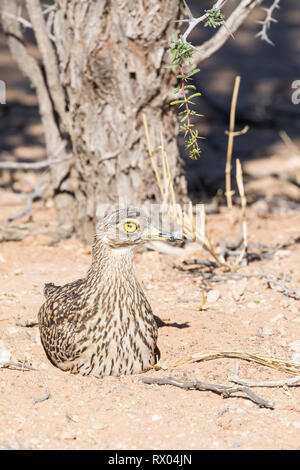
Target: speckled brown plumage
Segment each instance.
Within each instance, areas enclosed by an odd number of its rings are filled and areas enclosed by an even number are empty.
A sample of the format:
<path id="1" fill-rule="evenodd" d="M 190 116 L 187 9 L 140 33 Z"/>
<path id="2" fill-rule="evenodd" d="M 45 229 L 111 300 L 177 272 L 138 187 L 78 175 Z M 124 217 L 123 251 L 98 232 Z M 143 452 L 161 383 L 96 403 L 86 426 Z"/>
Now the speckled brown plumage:
<path id="1" fill-rule="evenodd" d="M 46 301 L 39 311 L 39 326 L 42 344 L 50 361 L 59 368 L 84 375 L 92 374 L 96 376 L 130 374 L 142 372 L 155 364 L 157 357 L 157 326 L 150 306 L 134 274 L 132 260 L 132 248 L 150 239 L 160 238 L 164 235 L 156 231 L 154 236 L 151 231 L 147 217 L 137 208 L 127 208 L 112 213 L 104 218 L 97 228 L 92 255 L 92 263 L 86 277 L 60 287 L 50 283 L 45 286 Z M 131 228 L 137 225 L 138 229 L 133 233 L 126 233 L 125 228 L 129 223 Z"/>

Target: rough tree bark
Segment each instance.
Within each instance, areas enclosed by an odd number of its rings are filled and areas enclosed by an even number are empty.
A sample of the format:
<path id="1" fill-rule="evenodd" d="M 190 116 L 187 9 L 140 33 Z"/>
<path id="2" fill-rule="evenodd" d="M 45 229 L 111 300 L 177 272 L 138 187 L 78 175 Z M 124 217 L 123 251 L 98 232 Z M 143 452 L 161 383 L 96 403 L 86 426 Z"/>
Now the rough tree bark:
<path id="1" fill-rule="evenodd" d="M 81 236 L 85 235 L 95 217 L 98 205 L 102 203 L 114 203 L 124 196 L 130 202 L 143 202 L 147 200 L 157 200 L 157 188 L 147 156 L 145 135 L 142 120 L 143 112 L 147 117 L 152 143 L 155 148 L 160 145 L 160 132 L 162 131 L 171 166 L 176 179 L 176 187 L 179 197 L 186 194 L 186 186 L 176 142 L 178 130 L 177 119 L 169 105 L 168 99 L 174 78 L 172 72 L 164 68 L 167 58 L 166 50 L 171 36 L 179 26 L 175 21 L 183 16 L 182 4 L 177 0 L 149 0 L 145 1 L 127 0 L 94 1 L 86 0 L 58 0 L 54 24 L 54 32 L 60 67 L 60 77 L 67 96 L 71 124 L 70 133 L 79 181 L 76 196 L 78 207 L 77 229 Z"/>

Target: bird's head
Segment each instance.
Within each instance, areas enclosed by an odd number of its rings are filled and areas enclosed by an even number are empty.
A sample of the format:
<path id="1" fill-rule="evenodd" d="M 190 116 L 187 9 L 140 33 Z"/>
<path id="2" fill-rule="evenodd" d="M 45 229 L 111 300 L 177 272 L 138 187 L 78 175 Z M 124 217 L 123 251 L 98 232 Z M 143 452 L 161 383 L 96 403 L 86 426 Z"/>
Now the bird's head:
<path id="1" fill-rule="evenodd" d="M 157 240 L 167 240 L 171 241 L 182 240 L 177 234 L 169 232 L 162 231 L 152 226 L 149 218 L 143 209 L 139 207 L 128 207 L 115 210 L 105 214 L 104 218 L 98 223 L 96 230 L 96 237 L 101 239 L 106 244 L 113 248 L 131 247 L 132 246 Z"/>

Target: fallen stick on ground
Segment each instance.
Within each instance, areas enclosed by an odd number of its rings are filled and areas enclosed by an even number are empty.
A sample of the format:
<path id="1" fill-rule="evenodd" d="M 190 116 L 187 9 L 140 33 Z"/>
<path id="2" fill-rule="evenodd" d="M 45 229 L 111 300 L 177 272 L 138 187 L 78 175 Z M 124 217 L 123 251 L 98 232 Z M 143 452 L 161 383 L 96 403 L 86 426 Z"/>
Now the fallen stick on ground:
<path id="1" fill-rule="evenodd" d="M 281 288 L 281 293 L 289 297 L 293 298 L 297 300 L 300 300 L 300 291 L 290 289 L 284 284 L 284 280 L 280 280 L 277 276 L 277 278 L 271 277 L 262 267 L 262 271 L 264 275 L 264 277 L 270 288 L 271 288 L 271 284 L 273 284 Z"/>
<path id="2" fill-rule="evenodd" d="M 300 384 L 300 376 L 285 379 L 276 381 L 253 381 L 240 378 L 238 375 L 233 375 L 228 379 L 231 381 L 237 384 L 246 386 L 251 387 L 272 387 L 293 386 L 299 386 Z"/>
<path id="3" fill-rule="evenodd" d="M 7 361 L 4 361 L 0 362 L 0 368 L 19 368 L 23 370 L 21 371 L 27 370 L 31 370 L 36 371 L 39 369 L 36 369 L 30 366 L 28 366 L 23 363 L 15 363 Z"/>
<path id="4" fill-rule="evenodd" d="M 165 378 L 153 378 L 143 377 L 139 379 L 146 384 L 171 385 L 185 390 L 189 390 L 210 391 L 216 393 L 220 395 L 224 398 L 227 398 L 239 392 L 244 394 L 247 396 L 241 396 L 244 398 L 248 398 L 259 406 L 261 407 L 273 409 L 274 407 L 274 403 L 263 399 L 254 393 L 250 388 L 243 386 L 233 387 L 217 384 L 207 383 L 195 380 L 193 381 L 187 381 L 189 380 L 182 381 L 171 377 Z"/>

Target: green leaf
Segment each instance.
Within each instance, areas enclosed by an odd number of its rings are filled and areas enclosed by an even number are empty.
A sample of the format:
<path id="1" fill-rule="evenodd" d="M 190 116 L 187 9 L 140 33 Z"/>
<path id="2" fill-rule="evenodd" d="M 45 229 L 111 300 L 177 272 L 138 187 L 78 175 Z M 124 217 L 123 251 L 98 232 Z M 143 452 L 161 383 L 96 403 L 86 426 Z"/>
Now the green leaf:
<path id="1" fill-rule="evenodd" d="M 186 103 L 186 100 L 176 100 L 174 101 L 173 101 L 169 104 L 172 105 L 181 104 Z"/>
<path id="2" fill-rule="evenodd" d="M 164 68 L 171 68 L 176 67 L 180 64 L 179 63 L 176 63 L 172 64 L 168 64 L 164 65 Z"/>
<path id="3" fill-rule="evenodd" d="M 201 96 L 201 93 L 197 92 L 198 93 L 195 93 L 189 96 L 188 98 L 189 100 L 197 96 Z"/>
<path id="4" fill-rule="evenodd" d="M 200 69 L 195 69 L 184 76 L 186 77 L 184 78 L 188 78 L 194 75 L 200 71 Z"/>

